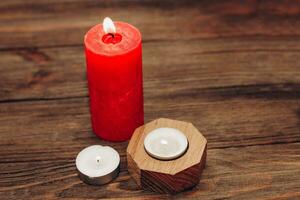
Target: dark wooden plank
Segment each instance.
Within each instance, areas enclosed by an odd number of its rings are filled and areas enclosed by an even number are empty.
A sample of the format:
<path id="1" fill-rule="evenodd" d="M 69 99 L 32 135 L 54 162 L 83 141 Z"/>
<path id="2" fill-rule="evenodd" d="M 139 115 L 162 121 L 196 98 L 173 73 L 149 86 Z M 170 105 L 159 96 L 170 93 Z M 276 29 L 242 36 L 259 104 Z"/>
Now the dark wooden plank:
<path id="1" fill-rule="evenodd" d="M 264 95 L 274 98 L 277 94 L 278 98 L 296 97 L 299 91 L 300 73 L 298 59 L 300 55 L 300 41 L 289 40 L 235 39 L 219 39 L 207 41 L 150 42 L 143 45 L 143 58 L 145 98 L 151 99 L 157 96 L 183 98 L 187 96 L 194 96 L 195 101 L 212 95 L 216 98 L 230 98 L 235 95 L 243 96 Z M 87 89 L 85 71 L 85 59 L 82 47 L 67 47 L 63 48 L 46 48 L 0 52 L 0 101 L 35 99 L 65 98 L 87 96 Z"/>
<path id="2" fill-rule="evenodd" d="M 103 0 L 97 1 L 87 0 L 57 0 L 49 1 L 45 0 L 39 1 L 30 0 L 25 2 L 21 0 L 13 0 L 0 3 L 0 49 L 23 47 L 57 46 L 66 45 L 81 45 L 84 33 L 93 25 L 100 22 L 106 16 L 110 16 L 116 20 L 126 21 L 138 27 L 143 34 L 144 41 L 161 40 L 189 40 L 199 38 L 203 39 L 223 37 L 242 37 L 261 36 L 265 38 L 274 37 L 286 37 L 299 39 L 300 33 L 300 22 L 299 18 L 300 10 L 300 5 L 298 1 L 287 0 L 269 1 L 248 0 L 242 1 L 237 0 L 223 1 L 199 1 L 195 0 L 183 1 L 173 1 L 169 0 L 165 1 L 156 0 L 152 1 L 147 0 L 143 1 L 112 1 Z"/>
<path id="3" fill-rule="evenodd" d="M 109 143 L 99 140 L 92 134 L 89 121 L 88 98 L 70 98 L 72 99 L 17 102 L 0 103 L 0 198 L 46 198 L 51 199 L 60 197 L 73 199 L 94 198 L 133 198 L 169 198 L 169 196 L 161 196 L 153 193 L 137 190 L 137 187 L 126 171 L 125 152 L 127 143 Z M 197 100 L 191 96 L 184 98 L 163 98 L 155 96 L 146 100 L 146 121 L 162 116 L 191 121 L 201 130 L 208 140 L 208 166 L 204 173 L 200 185 L 190 191 L 174 196 L 180 198 L 195 198 L 200 197 L 204 199 L 227 198 L 232 197 L 250 199 L 270 197 L 276 192 L 276 197 L 291 198 L 299 196 L 297 185 L 299 174 L 299 108 L 299 99 L 295 99 L 259 97 L 254 94 L 247 97 L 232 96 L 229 100 L 214 98 L 206 94 Z M 100 187 L 94 187 L 85 185 L 77 178 L 74 166 L 74 160 L 76 155 L 82 148 L 92 144 L 106 144 L 111 145 L 119 151 L 122 157 L 122 174 L 114 183 Z M 274 145 L 277 143 L 290 143 L 285 145 Z M 246 145 L 259 145 L 245 148 Z M 268 147 L 264 144 L 273 144 Z M 239 148 L 227 148 L 235 146 Z"/>
<path id="4" fill-rule="evenodd" d="M 203 99 L 195 101 L 192 97 L 183 99 L 177 98 L 172 98 L 150 99 L 145 102 L 145 122 L 162 117 L 177 119 L 194 123 L 208 140 L 208 148 L 224 148 L 238 146 L 299 142 L 299 113 L 300 103 L 298 99 L 274 99 L 254 98 L 245 99 L 235 98 L 228 100 L 213 101 Z M 65 145 L 69 148 L 79 150 L 81 146 L 97 143 L 98 141 L 91 130 L 90 119 L 88 105 L 88 98 L 44 101 L 20 102 L 0 104 L 0 142 L 3 153 L 7 153 L 7 155 L 3 154 L 0 158 L 0 162 L 12 162 L 22 158 L 22 162 L 34 159 L 40 160 L 48 154 L 63 155 L 69 152 L 60 152 L 61 145 Z M 24 153 L 24 157 L 14 156 L 14 152 L 26 149 L 31 149 L 31 153 L 35 153 L 35 156 Z M 46 159 L 52 159 L 51 156 Z"/>
<path id="5" fill-rule="evenodd" d="M 300 175 L 299 159 L 300 149 L 299 143 L 295 144 L 284 144 L 235 148 L 219 149 L 212 149 L 208 150 L 208 156 L 207 165 L 204 171 L 199 185 L 192 189 L 172 197 L 178 199 L 221 199 L 225 198 L 244 199 L 296 199 L 300 197 L 298 180 Z M 163 199 L 171 197 L 167 195 L 160 195 L 146 191 L 138 190 L 137 186 L 126 170 L 125 153 L 125 144 L 120 150 L 122 157 L 122 166 L 120 176 L 112 183 L 102 186 L 89 186 L 81 182 L 77 176 L 74 164 L 74 158 L 78 149 L 69 150 L 68 146 L 63 146 L 58 154 L 50 154 L 42 160 L 35 160 L 32 154 L 32 160 L 20 162 L 4 163 L 0 162 L 0 197 L 3 199 L 10 198 L 14 199 L 20 197 L 26 199 L 41 198 L 45 199 L 64 198 L 76 199 L 99 198 L 111 199 L 118 198 L 127 199 L 136 198 L 140 199 L 157 198 Z M 25 154 L 20 151 L 13 152 L 20 157 Z M 51 155 L 51 161 L 47 160 Z M 119 146 L 115 142 L 114 146 Z M 0 154 L 5 154 L 2 150 Z"/>

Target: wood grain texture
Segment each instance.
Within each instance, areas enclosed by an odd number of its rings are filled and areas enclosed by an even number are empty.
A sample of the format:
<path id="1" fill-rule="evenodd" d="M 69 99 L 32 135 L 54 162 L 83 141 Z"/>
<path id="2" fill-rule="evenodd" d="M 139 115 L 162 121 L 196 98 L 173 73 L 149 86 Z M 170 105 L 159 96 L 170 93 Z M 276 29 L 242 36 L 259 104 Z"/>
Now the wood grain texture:
<path id="1" fill-rule="evenodd" d="M 91 130 L 89 121 L 88 104 L 88 99 L 77 99 L 55 100 L 27 102 L 14 102 L 1 104 L 1 133 L 0 143 L 2 149 L 0 153 L 1 173 L 1 196 L 17 197 L 21 195 L 28 197 L 47 197 L 51 198 L 58 197 L 97 198 L 104 197 L 108 198 L 127 197 L 146 198 L 147 196 L 157 198 L 156 194 L 138 190 L 133 180 L 127 175 L 125 152 L 127 143 L 109 143 L 98 140 Z M 278 190 L 283 187 L 290 191 L 297 191 L 298 186 L 297 182 L 299 175 L 299 141 L 297 125 L 291 120 L 286 120 L 296 118 L 293 107 L 299 108 L 299 103 L 294 100 L 260 102 L 258 101 L 239 103 L 237 107 L 233 106 L 239 101 L 235 100 L 229 104 L 223 105 L 225 101 L 199 104 L 191 107 L 189 111 L 195 115 L 188 114 L 202 124 L 200 129 L 209 141 L 207 167 L 204 171 L 200 184 L 194 190 L 183 193 L 180 197 L 184 198 L 188 195 L 193 194 L 191 199 L 200 196 L 210 199 L 226 197 L 247 197 L 254 199 L 262 196 L 271 198 L 274 193 L 289 197 L 295 197 L 296 193 Z M 113 184 L 98 188 L 85 186 L 77 177 L 74 162 L 77 154 L 82 148 L 93 144 L 112 145 L 122 156 L 121 175 Z M 162 112 L 171 117 L 180 116 L 183 120 L 182 112 L 191 105 L 178 110 L 172 107 L 170 103 L 166 104 L 171 107 L 164 110 L 159 106 L 151 106 L 147 103 L 146 116 L 147 121 L 152 117 L 157 117 L 155 113 Z M 221 115 L 206 115 L 221 108 L 217 113 L 225 113 L 222 118 Z M 201 109 L 208 118 L 197 118 Z M 278 128 L 283 130 L 281 134 L 275 134 Z M 217 120 L 228 119 L 222 124 Z M 291 105 L 282 110 L 282 105 Z M 265 181 L 262 176 L 269 178 Z M 271 118 L 275 116 L 280 118 Z"/>
<path id="2" fill-rule="evenodd" d="M 163 100 L 158 104 L 155 100 L 153 105 L 149 99 L 145 103 L 145 121 L 148 122 L 162 116 L 175 119 L 193 122 L 196 127 L 200 130 L 209 142 L 209 148 L 221 148 L 282 143 L 292 143 L 299 142 L 299 112 L 300 102 L 296 100 L 271 100 L 259 99 L 249 100 L 239 99 L 216 101 L 199 101 L 193 103 L 192 97 L 185 100 Z M 45 148 L 49 149 L 58 148 L 63 144 L 67 146 L 80 144 L 81 146 L 99 142 L 93 134 L 91 130 L 89 110 L 88 105 L 88 98 L 77 98 L 73 99 L 19 102 L 0 104 L 0 130 L 1 136 L 0 141 L 6 152 L 21 151 L 29 147 L 39 150 Z M 4 160 L 14 161 L 13 155 L 9 154 L 0 158 Z M 43 156 L 40 151 L 36 153 L 35 160 Z M 76 145 L 78 151 L 81 149 Z"/>
<path id="3" fill-rule="evenodd" d="M 199 162 L 199 163 L 177 173 L 177 174 L 173 175 L 144 170 L 141 170 L 141 175 L 142 189 L 152 191 L 157 193 L 166 194 L 164 193 L 172 194 L 174 195 L 184 191 L 190 189 L 199 183 L 200 177 L 201 174 L 203 169 L 204 169 L 201 164 L 201 162 Z"/>
<path id="4" fill-rule="evenodd" d="M 204 99 L 224 99 L 237 97 L 274 99 L 287 98 L 299 98 L 300 72 L 298 62 L 300 54 L 300 41 L 286 40 L 281 41 L 273 40 L 267 41 L 260 39 L 238 40 L 226 39 L 208 41 L 199 41 L 153 42 L 143 44 L 143 62 L 145 98 L 179 98 L 187 96 Z M 82 47 L 64 47 L 60 48 L 49 48 L 6 51 L 0 53 L 0 101 L 35 99 L 45 99 L 79 97 L 87 96 L 85 66 L 85 59 Z"/>
<path id="5" fill-rule="evenodd" d="M 70 152 L 69 148 L 61 149 L 61 153 L 57 153 L 56 156 L 52 156 L 53 160 L 48 162 L 46 158 L 40 161 L 34 161 L 6 163 L 1 163 L 1 190 L 0 192 L 2 199 L 12 199 L 18 197 L 26 199 L 30 198 L 43 199 L 63 198 L 88 199 L 97 199 L 101 198 L 106 199 L 121 198 L 127 199 L 134 198 L 141 199 L 158 198 L 167 199 L 171 198 L 178 199 L 216 199 L 223 198 L 246 199 L 270 199 L 274 198 L 283 199 L 297 199 L 299 196 L 299 190 L 298 177 L 300 176 L 299 163 L 300 146 L 298 142 L 297 144 L 282 144 L 259 146 L 253 146 L 241 148 L 213 149 L 208 150 L 208 156 L 207 165 L 202 175 L 200 184 L 191 190 L 179 194 L 175 196 L 159 195 L 155 193 L 139 190 L 133 179 L 131 179 L 126 170 L 125 155 L 122 155 L 122 163 L 121 174 L 113 183 L 99 187 L 88 186 L 80 181 L 76 175 L 73 156 L 65 154 L 64 152 Z M 76 150 L 72 150 L 71 154 L 77 154 Z M 127 145 L 124 145 L 122 151 L 125 151 Z M 114 148 L 119 145 L 113 144 Z"/>
<path id="6" fill-rule="evenodd" d="M 238 0 L 221 1 L 205 1 L 189 0 L 184 2 L 168 0 L 164 1 L 156 0 L 152 1 L 148 0 L 134 1 L 127 0 L 123 1 L 119 0 L 111 2 L 106 0 L 95 1 L 91 0 L 55 0 L 49 1 L 45 0 L 39 1 L 30 0 L 25 3 L 21 0 L 11 0 L 0 5 L 0 24 L 2 24 L 0 32 L 0 49 L 27 47 L 55 46 L 60 45 L 81 45 L 84 33 L 94 24 L 98 23 L 106 16 L 111 16 L 113 19 L 126 21 L 140 28 L 145 42 L 156 40 L 191 40 L 200 38 L 205 39 L 224 37 L 241 37 L 256 36 L 279 37 L 288 37 L 299 40 L 300 32 L 299 28 L 300 24 L 299 18 L 300 6 L 298 1 L 288 0 L 267 1 L 251 0 L 246 0 L 242 1 Z"/>
<path id="7" fill-rule="evenodd" d="M 300 51 L 300 6 L 298 1 L 290 0 L 261 1 L 255 0 L 202 1 L 146 0 L 139 1 L 125 0 L 50 0 L 11 0 L 0 2 L 0 199 L 118 199 L 260 199 L 299 199 L 300 161 L 300 69 L 299 65 Z M 140 190 L 128 173 L 125 152 L 128 143 L 110 143 L 99 140 L 91 131 L 82 41 L 84 33 L 93 25 L 100 22 L 106 16 L 110 16 L 115 20 L 126 21 L 138 27 L 143 35 L 143 46 L 145 113 L 145 122 L 162 117 L 192 122 L 205 136 L 209 144 L 207 150 L 208 160 L 199 185 L 192 189 L 174 196 L 162 195 Z M 112 145 L 121 155 L 121 174 L 113 183 L 99 187 L 94 187 L 83 184 L 77 177 L 74 162 L 77 154 L 82 148 L 93 144 Z"/>
<path id="8" fill-rule="evenodd" d="M 192 187 L 197 184 L 205 165 L 206 159 L 207 140 L 205 138 L 193 124 L 187 122 L 164 118 L 159 118 L 143 125 L 135 130 L 129 142 L 126 153 L 127 157 L 127 167 L 129 172 L 136 182 L 141 188 L 160 193 L 166 193 L 175 194 Z M 163 127 L 174 128 L 181 131 L 187 137 L 188 143 L 188 149 L 183 155 L 176 159 L 165 161 L 159 160 L 150 156 L 144 148 L 144 139 L 150 132 L 158 128 L 162 128 Z"/>
<path id="9" fill-rule="evenodd" d="M 187 191 L 187 190 L 192 188 L 198 184 L 199 184 L 200 178 L 203 171 L 205 167 L 207 154 L 207 147 L 206 145 L 202 156 L 200 162 L 184 170 L 179 172 L 176 174 L 171 176 L 170 174 L 163 174 L 156 172 L 151 172 L 146 170 L 142 170 L 141 176 L 142 184 L 142 188 L 146 188 L 145 189 L 163 194 L 166 193 L 174 195 L 179 193 L 179 191 Z M 131 176 L 132 176 L 131 172 L 128 170 Z M 129 165 L 128 168 L 129 169 Z"/>

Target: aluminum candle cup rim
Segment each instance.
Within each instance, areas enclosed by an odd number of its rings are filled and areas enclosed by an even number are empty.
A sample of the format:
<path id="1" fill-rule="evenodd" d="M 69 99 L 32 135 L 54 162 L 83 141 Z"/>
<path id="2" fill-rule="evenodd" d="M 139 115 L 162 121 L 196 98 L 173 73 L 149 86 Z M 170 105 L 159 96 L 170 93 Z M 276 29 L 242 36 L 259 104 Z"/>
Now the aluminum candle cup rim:
<path id="1" fill-rule="evenodd" d="M 178 158 L 185 154 L 188 148 L 189 144 L 188 140 L 185 134 L 181 131 L 175 128 L 163 127 L 155 129 L 148 133 L 144 140 L 144 148 L 149 155 L 154 158 L 161 160 L 173 160 Z M 156 154 L 155 153 L 156 150 L 153 148 L 151 144 L 157 139 L 161 136 L 159 132 L 161 131 L 165 131 L 164 136 L 166 138 L 177 138 L 176 142 L 178 143 L 178 147 L 177 151 L 165 156 Z"/>
<path id="2" fill-rule="evenodd" d="M 76 166 L 79 178 L 84 182 L 91 185 L 102 185 L 112 181 L 114 179 L 118 176 L 120 169 L 120 157 L 118 152 L 113 148 L 109 146 L 93 145 L 85 148 L 79 152 L 76 158 Z M 79 163 L 84 162 L 85 162 L 85 164 L 89 163 L 93 156 L 93 154 L 92 153 L 88 153 L 91 149 L 98 150 L 102 151 L 99 149 L 103 149 L 102 155 L 104 159 L 104 160 L 113 161 L 116 159 L 115 162 L 111 162 L 114 166 L 109 169 L 105 168 L 104 172 L 99 172 L 98 174 L 94 175 L 91 174 L 87 172 L 87 171 L 82 164 Z M 106 151 L 110 151 L 110 153 L 113 153 L 113 157 L 107 158 L 107 155 L 103 154 Z M 98 163 L 98 157 L 97 159 L 96 157 L 97 161 Z M 107 167 L 107 165 L 103 167 Z M 90 156 L 87 158 L 85 157 Z"/>

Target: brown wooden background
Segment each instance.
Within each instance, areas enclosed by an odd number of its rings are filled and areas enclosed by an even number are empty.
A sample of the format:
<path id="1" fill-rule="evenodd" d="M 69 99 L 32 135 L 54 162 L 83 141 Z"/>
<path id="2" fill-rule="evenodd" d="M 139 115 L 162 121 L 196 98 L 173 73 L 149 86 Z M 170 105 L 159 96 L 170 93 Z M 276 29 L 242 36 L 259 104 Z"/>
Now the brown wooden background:
<path id="1" fill-rule="evenodd" d="M 264 1 L 252 0 L 205 1 L 117 0 L 112 1 L 106 0 L 93 1 L 89 0 L 10 0 L 0 2 L 0 199 L 51 199 L 60 198 L 73 199 L 114 198 L 129 199 L 133 197 L 141 199 L 156 198 L 172 198 L 167 195 L 160 195 L 138 189 L 126 170 L 125 151 L 127 143 L 109 143 L 97 139 L 91 131 L 85 70 L 85 60 L 82 43 L 84 33 L 93 25 L 99 23 L 107 16 L 133 24 L 140 29 L 143 35 L 144 90 L 145 102 L 145 122 L 161 117 L 190 121 L 201 130 L 208 141 L 208 160 L 200 184 L 193 189 L 171 197 L 190 199 L 300 199 L 300 10 L 300 1 L 296 0 L 285 1 L 275 0 Z M 111 184 L 99 187 L 85 185 L 77 177 L 74 164 L 75 157 L 81 149 L 92 144 L 108 144 L 116 148 L 122 156 L 122 167 L 120 176 Z"/>

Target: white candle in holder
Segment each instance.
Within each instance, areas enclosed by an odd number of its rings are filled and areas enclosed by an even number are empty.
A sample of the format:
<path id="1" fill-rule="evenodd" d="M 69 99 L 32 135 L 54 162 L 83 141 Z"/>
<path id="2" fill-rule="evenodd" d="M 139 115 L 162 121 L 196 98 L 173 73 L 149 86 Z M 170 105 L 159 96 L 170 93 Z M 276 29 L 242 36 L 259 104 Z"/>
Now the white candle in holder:
<path id="1" fill-rule="evenodd" d="M 148 133 L 144 140 L 144 146 L 147 153 L 151 156 L 158 159 L 165 160 L 169 160 L 174 159 L 179 157 L 185 153 L 188 147 L 188 142 L 187 138 L 184 133 L 182 133 L 179 129 L 163 127 L 165 128 L 158 128 Z"/>
<path id="2" fill-rule="evenodd" d="M 119 172 L 120 157 L 117 151 L 111 147 L 108 146 L 94 145 L 86 148 L 79 152 L 76 159 L 76 165 L 80 179 L 89 184 L 96 185 L 101 185 L 107 183 L 116 178 Z"/>

